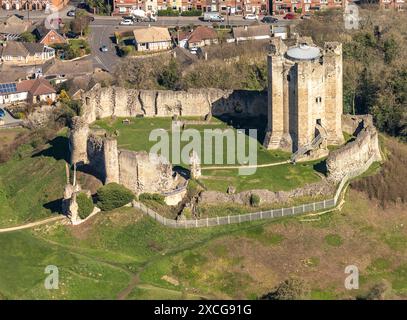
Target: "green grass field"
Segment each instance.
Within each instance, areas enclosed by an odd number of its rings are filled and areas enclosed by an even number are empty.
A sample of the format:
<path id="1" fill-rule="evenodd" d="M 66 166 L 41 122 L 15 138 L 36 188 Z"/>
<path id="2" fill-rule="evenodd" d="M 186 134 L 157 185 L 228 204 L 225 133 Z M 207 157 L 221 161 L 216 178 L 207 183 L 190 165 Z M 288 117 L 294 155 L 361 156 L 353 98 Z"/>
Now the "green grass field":
<path id="1" fill-rule="evenodd" d="M 257 168 L 254 174 L 246 175 L 242 175 L 238 174 L 238 169 L 204 170 L 202 172 L 204 176 L 201 181 L 208 189 L 219 191 L 226 192 L 228 186 L 233 185 L 239 191 L 265 188 L 273 191 L 288 190 L 300 187 L 307 183 L 318 182 L 320 178 L 314 169 L 315 162 L 311 162 L 295 165 L 287 164 L 271 167 Z M 131 118 L 131 124 L 122 124 L 123 119 L 111 120 L 107 119 L 95 121 L 94 127 L 102 128 L 111 133 L 119 131 L 118 142 L 120 148 L 139 151 L 144 150 L 149 151 L 155 142 L 149 140 L 150 132 L 154 129 L 161 128 L 169 132 L 171 142 L 171 118 Z M 205 125 L 187 125 L 187 129 L 191 128 L 199 131 L 202 138 L 201 145 L 203 151 L 205 146 L 211 145 L 214 152 L 212 159 L 212 164 L 205 163 L 201 167 L 216 166 L 228 166 L 227 161 L 227 144 L 223 143 L 223 149 L 216 151 L 214 140 L 204 140 L 204 129 L 224 129 L 231 128 L 235 133 L 235 137 L 239 135 L 236 129 L 229 126 L 218 119 L 213 118 L 211 124 Z M 254 143 L 256 147 L 257 164 L 265 164 L 281 162 L 289 159 L 290 154 L 279 150 L 265 150 L 259 141 L 255 139 Z M 249 147 L 249 141 L 254 139 L 245 135 L 245 149 L 247 154 Z M 215 164 L 215 158 L 218 153 L 223 160 L 219 164 Z M 188 163 L 182 162 L 181 166 L 188 167 Z M 189 120 L 199 120 L 199 118 L 188 117 Z M 187 142 L 181 142 L 181 148 L 187 144 Z M 229 165 L 243 165 L 236 162 Z M 171 148 L 170 153 L 172 158 Z"/>
<path id="2" fill-rule="evenodd" d="M 300 187 L 308 183 L 318 182 L 321 179 L 314 169 L 315 162 L 309 162 L 307 163 L 300 163 L 295 165 L 287 164 L 269 167 L 263 167 L 257 168 L 255 173 L 251 175 L 239 175 L 238 169 L 204 170 L 201 182 L 210 190 L 226 192 L 228 186 L 233 185 L 236 189 L 237 192 L 253 189 L 268 189 L 272 191 L 285 191 Z"/>
<path id="3" fill-rule="evenodd" d="M 10 226 L 38 220 L 50 216 L 54 210 L 63 194 L 63 189 L 66 182 L 65 171 L 65 160 L 57 160 L 52 157 L 44 155 L 32 156 L 28 155 L 33 151 L 29 147 L 25 146 L 24 155 L 21 160 L 18 156 L 4 164 L 0 164 L 0 227 Z"/>
<path id="4" fill-rule="evenodd" d="M 149 151 L 156 142 L 149 139 L 150 134 L 152 130 L 160 128 L 165 130 L 169 133 L 170 141 L 170 156 L 172 160 L 172 150 L 171 118 L 131 118 L 131 124 L 122 124 L 122 118 L 114 120 L 106 119 L 98 120 L 94 123 L 93 127 L 104 129 L 111 133 L 119 130 L 118 144 L 120 148 L 138 151 L 144 150 Z M 204 129 L 232 129 L 237 137 L 236 129 L 213 117 L 211 124 L 205 125 L 187 125 L 186 129 L 195 129 L 199 131 L 201 135 L 201 142 L 202 150 L 205 150 L 205 145 L 212 144 L 213 155 L 212 160 L 212 164 L 207 163 L 203 164 L 209 166 L 216 165 L 215 158 L 217 154 L 223 155 L 220 165 L 227 165 L 227 144 L 223 143 L 223 149 L 216 151 L 214 140 L 204 140 Z M 259 164 L 280 162 L 289 159 L 290 154 L 286 152 L 275 150 L 271 151 L 265 150 L 257 140 L 254 141 L 257 152 L 257 163 Z M 246 135 L 245 144 L 246 155 L 248 151 L 249 140 L 254 139 Z M 201 118 L 193 117 L 186 117 L 180 119 L 197 120 Z M 186 145 L 189 141 L 181 141 L 181 148 Z M 240 165 L 237 162 L 230 165 Z M 188 165 L 188 163 L 181 163 L 181 165 Z"/>
<path id="5" fill-rule="evenodd" d="M 222 298 L 253 299 L 269 291 L 281 281 L 294 274 L 304 279 L 311 287 L 310 298 L 315 299 L 353 298 L 367 292 L 374 284 L 386 280 L 391 286 L 389 297 L 407 297 L 406 248 L 396 244 L 401 235 L 406 236 L 405 231 L 394 230 L 394 224 L 406 223 L 407 219 L 400 210 L 384 223 L 376 223 L 383 220 L 378 211 L 369 212 L 369 200 L 354 194 L 348 196 L 348 201 L 342 211 L 324 215 L 315 221 L 302 222 L 301 217 L 249 223 L 204 229 L 167 229 L 131 208 L 125 208 L 100 214 L 83 226 L 72 227 L 58 224 L 39 227 L 34 230 L 0 234 L 0 297 L 7 299 L 116 299 L 179 299 Z M 359 290 L 348 291 L 343 287 L 344 267 L 348 264 L 354 264 L 359 267 L 361 278 Z M 60 274 L 60 290 L 46 290 L 43 285 L 46 275 L 43 271 L 48 264 L 58 266 Z"/>

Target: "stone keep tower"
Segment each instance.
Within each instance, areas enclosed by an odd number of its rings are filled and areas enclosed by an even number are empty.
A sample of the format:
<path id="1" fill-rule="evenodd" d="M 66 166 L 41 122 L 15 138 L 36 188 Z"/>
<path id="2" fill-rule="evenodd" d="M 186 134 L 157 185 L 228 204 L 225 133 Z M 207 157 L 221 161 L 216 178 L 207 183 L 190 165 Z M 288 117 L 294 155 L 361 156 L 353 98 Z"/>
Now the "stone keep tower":
<path id="1" fill-rule="evenodd" d="M 341 126 L 341 116 L 343 111 L 342 92 L 342 44 L 334 42 L 326 43 L 323 49 L 314 45 L 310 39 L 301 39 L 295 46 L 287 48 L 281 38 L 273 38 L 271 45 L 271 51 L 268 56 L 268 124 L 264 144 L 267 149 L 282 149 L 293 152 L 301 149 L 312 150 L 316 141 L 324 141 L 328 144 L 340 144 L 344 142 Z"/>

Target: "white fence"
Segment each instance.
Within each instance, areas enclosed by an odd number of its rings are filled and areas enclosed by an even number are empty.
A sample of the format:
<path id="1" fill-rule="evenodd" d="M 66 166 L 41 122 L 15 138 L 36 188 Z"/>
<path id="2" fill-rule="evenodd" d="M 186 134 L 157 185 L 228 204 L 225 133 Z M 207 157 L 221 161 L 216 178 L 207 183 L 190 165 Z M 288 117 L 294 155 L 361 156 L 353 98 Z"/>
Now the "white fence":
<path id="1" fill-rule="evenodd" d="M 286 208 L 282 208 L 263 211 L 243 214 L 209 218 L 204 219 L 184 220 L 179 220 L 169 219 L 162 216 L 142 203 L 133 200 L 133 207 L 137 208 L 158 222 L 166 226 L 174 228 L 190 228 L 207 227 L 252 221 L 265 219 L 269 219 L 296 215 L 335 208 L 338 204 L 342 192 L 347 183 L 353 178 L 358 176 L 364 172 L 370 167 L 374 160 L 373 156 L 365 163 L 363 167 L 344 176 L 339 184 L 334 197 L 330 199 Z"/>

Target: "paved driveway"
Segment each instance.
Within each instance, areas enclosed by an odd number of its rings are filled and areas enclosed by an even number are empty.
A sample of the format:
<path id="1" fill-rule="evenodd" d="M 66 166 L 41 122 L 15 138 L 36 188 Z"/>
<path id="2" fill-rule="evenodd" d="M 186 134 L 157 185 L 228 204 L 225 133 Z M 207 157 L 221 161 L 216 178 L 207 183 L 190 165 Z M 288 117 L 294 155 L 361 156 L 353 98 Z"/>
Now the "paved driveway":
<path id="1" fill-rule="evenodd" d="M 4 110 L 6 114 L 4 118 L 1 119 L 4 120 L 4 124 L 2 125 L 0 125 L 0 129 L 2 127 L 11 127 L 19 125 L 23 123 L 23 121 L 18 119 L 13 118 L 10 113 L 6 110 L 5 110 L 3 105 L 0 105 L 0 108 Z"/>

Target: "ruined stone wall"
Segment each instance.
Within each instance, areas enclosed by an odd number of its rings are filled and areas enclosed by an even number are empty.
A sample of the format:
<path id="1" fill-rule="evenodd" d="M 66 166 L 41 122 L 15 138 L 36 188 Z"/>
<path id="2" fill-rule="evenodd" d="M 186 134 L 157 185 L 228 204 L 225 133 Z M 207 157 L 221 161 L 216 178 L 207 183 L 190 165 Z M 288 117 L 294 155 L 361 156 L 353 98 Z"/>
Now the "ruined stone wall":
<path id="1" fill-rule="evenodd" d="M 357 135 L 362 128 L 369 126 L 373 126 L 373 119 L 372 115 L 355 115 L 346 114 L 342 115 L 342 130 L 347 133 L 351 135 Z"/>
<path id="2" fill-rule="evenodd" d="M 84 118 L 78 117 L 74 117 L 72 120 L 69 143 L 71 164 L 73 164 L 81 162 L 86 163 L 88 162 L 87 153 L 87 141 L 89 133 L 89 128 Z"/>
<path id="3" fill-rule="evenodd" d="M 346 144 L 346 145 L 341 148 L 330 153 L 326 161 L 329 179 L 336 181 L 340 181 L 347 173 L 360 169 L 367 163 L 369 159 L 373 158 L 373 161 L 381 161 L 382 159 L 379 146 L 378 133 L 375 127 L 371 125 L 366 125 L 361 128 L 355 140 Z"/>
<path id="4" fill-rule="evenodd" d="M 177 184 L 176 177 L 173 177 L 172 165 L 164 158 L 158 156 L 151 160 L 148 153 L 144 151 L 140 152 L 125 150 L 120 150 L 118 155 L 119 163 L 119 167 L 120 183 L 137 194 L 146 192 L 149 193 L 160 193 L 173 190 Z"/>
<path id="5" fill-rule="evenodd" d="M 152 193 L 160 193 L 173 191 L 182 181 L 181 177 L 173 173 L 172 166 L 164 157 L 158 156 L 154 156 L 150 158 L 147 152 L 139 152 L 124 150 L 118 150 L 117 145 L 117 141 L 115 138 L 97 135 L 93 132 L 89 134 L 89 126 L 83 118 L 75 117 L 70 132 L 71 164 L 77 164 L 79 169 L 93 174 L 105 184 L 112 183 L 118 183 L 122 184 L 137 194 L 145 192 Z"/>
<path id="6" fill-rule="evenodd" d="M 119 164 L 117 144 L 117 140 L 113 138 L 105 138 L 103 141 L 103 155 L 104 159 L 105 177 L 105 184 L 112 183 L 119 183 L 119 175 L 120 177 L 119 168 Z"/>
<path id="7" fill-rule="evenodd" d="M 306 186 L 289 191 L 279 191 L 275 192 L 265 189 L 257 189 L 245 191 L 234 194 L 230 194 L 214 191 L 203 191 L 198 200 L 199 204 L 204 205 L 225 204 L 232 203 L 242 205 L 250 205 L 250 197 L 254 194 L 260 197 L 260 204 L 288 203 L 293 199 L 300 197 L 324 196 L 333 195 L 335 191 L 335 185 L 326 179 L 324 179 L 319 182 L 311 184 L 307 184 Z"/>
<path id="8" fill-rule="evenodd" d="M 87 157 L 89 160 L 86 167 L 87 171 L 91 171 L 94 175 L 104 183 L 106 180 L 106 175 L 105 164 L 104 151 L 103 140 L 101 137 L 91 134 L 90 134 L 87 140 Z"/>
<path id="9" fill-rule="evenodd" d="M 138 115 L 149 116 L 171 116 L 175 115 L 190 116 L 205 116 L 211 113 L 214 115 L 231 114 L 238 115 L 267 115 L 267 92 L 236 90 L 204 89 L 193 89 L 186 91 L 144 90 L 126 89 L 118 87 L 102 87 L 98 84 L 89 91 L 83 95 L 84 120 L 89 124 L 93 122 L 97 119 L 114 116 L 121 117 L 133 117 Z"/>

